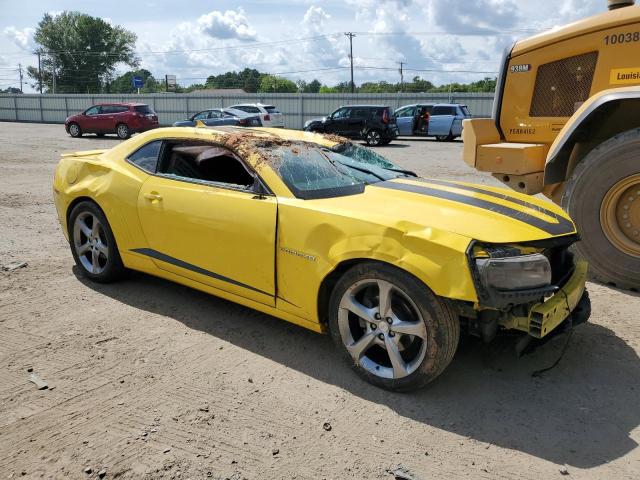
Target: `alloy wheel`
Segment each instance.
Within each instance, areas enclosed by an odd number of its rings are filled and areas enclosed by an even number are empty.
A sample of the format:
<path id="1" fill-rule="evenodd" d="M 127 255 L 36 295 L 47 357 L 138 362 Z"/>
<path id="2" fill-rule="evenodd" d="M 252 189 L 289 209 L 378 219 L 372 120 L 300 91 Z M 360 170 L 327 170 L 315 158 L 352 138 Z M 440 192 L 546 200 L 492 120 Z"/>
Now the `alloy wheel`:
<path id="1" fill-rule="evenodd" d="M 379 279 L 365 279 L 355 283 L 346 290 L 340 301 L 338 316 L 338 325 L 342 341 L 354 361 L 364 369 L 374 375 L 383 378 L 399 379 L 412 374 L 423 362 L 427 349 L 427 329 L 419 310 L 413 300 L 399 288 L 390 282 Z"/>
<path id="2" fill-rule="evenodd" d="M 105 231 L 103 226 L 95 215 L 89 212 L 82 212 L 76 218 L 73 228 L 73 243 L 76 254 L 82 265 L 87 271 L 93 274 L 100 274 L 105 270 L 109 257 L 109 248 Z"/>
<path id="3" fill-rule="evenodd" d="M 123 124 L 119 124 L 117 128 L 117 135 L 121 138 L 127 138 L 129 134 L 129 130 L 127 126 Z"/>
<path id="4" fill-rule="evenodd" d="M 381 140 L 381 136 L 379 132 L 375 130 L 370 130 L 367 134 L 367 143 L 374 146 L 380 144 Z"/>

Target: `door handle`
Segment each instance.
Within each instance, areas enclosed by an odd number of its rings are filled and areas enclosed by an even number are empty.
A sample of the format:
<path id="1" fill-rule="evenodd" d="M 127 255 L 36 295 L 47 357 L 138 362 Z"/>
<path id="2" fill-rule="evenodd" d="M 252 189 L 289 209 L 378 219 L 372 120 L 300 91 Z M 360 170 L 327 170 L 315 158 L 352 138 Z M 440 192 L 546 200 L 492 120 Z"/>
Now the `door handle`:
<path id="1" fill-rule="evenodd" d="M 151 201 L 158 201 L 162 200 L 162 196 L 156 193 L 150 192 L 152 193 L 145 193 L 143 197 Z"/>

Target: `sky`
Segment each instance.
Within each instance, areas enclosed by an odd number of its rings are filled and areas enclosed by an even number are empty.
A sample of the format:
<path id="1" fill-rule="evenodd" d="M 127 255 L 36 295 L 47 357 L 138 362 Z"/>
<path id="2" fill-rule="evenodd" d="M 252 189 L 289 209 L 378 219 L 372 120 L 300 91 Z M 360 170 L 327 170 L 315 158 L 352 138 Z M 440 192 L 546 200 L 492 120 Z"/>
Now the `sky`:
<path id="1" fill-rule="evenodd" d="M 18 66 L 37 65 L 33 35 L 38 23 L 46 12 L 54 14 L 67 10 L 77 10 L 121 26 L 137 34 L 136 49 L 143 68 L 150 70 L 157 79 L 169 74 L 175 75 L 181 85 L 204 82 L 207 76 L 247 67 L 297 80 L 310 81 L 315 78 L 328 85 L 349 80 L 349 40 L 343 33 L 354 32 L 353 51 L 356 84 L 368 81 L 400 81 L 399 62 L 404 62 L 404 80 L 419 76 L 437 85 L 452 82 L 468 82 L 496 75 L 503 49 L 517 40 L 606 10 L 606 0 L 539 0 L 533 1 L 499 0 L 258 0 L 177 1 L 173 0 L 95 1 L 0 0 L 0 88 L 18 85 Z M 125 66 L 118 66 L 119 73 L 129 69 Z M 25 84 L 25 92 L 34 91 Z"/>

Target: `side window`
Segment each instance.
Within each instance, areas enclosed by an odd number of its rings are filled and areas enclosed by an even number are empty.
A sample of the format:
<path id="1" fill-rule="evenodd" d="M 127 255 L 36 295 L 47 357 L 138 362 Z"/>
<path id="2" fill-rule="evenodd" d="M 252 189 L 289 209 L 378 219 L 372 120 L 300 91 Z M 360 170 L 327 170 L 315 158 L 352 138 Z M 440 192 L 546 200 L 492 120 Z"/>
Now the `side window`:
<path id="1" fill-rule="evenodd" d="M 158 140 L 159 141 L 154 141 L 145 145 L 128 157 L 128 161 L 132 163 L 148 173 L 155 173 L 157 169 L 158 159 L 162 144 L 162 141 Z"/>
<path id="2" fill-rule="evenodd" d="M 94 106 L 85 111 L 85 115 L 96 115 L 100 113 L 101 111 L 101 107 L 99 106 Z"/>
<path id="3" fill-rule="evenodd" d="M 222 186 L 248 190 L 252 190 L 256 179 L 245 167 L 239 158 L 228 149 L 211 144 L 206 144 L 190 142 L 168 143 L 164 149 L 162 162 L 158 173 L 177 180 L 182 180 L 202 182 L 213 182 Z"/>
<path id="4" fill-rule="evenodd" d="M 221 112 L 216 110 L 212 110 L 211 112 L 210 110 L 210 117 L 208 118 L 221 118 Z"/>
<path id="5" fill-rule="evenodd" d="M 241 106 L 237 106 L 229 107 L 239 110 L 243 111 L 247 113 L 260 113 L 260 109 L 257 107 L 253 106 L 239 105 Z"/>
<path id="6" fill-rule="evenodd" d="M 114 106 L 108 105 L 103 105 L 101 108 L 100 114 L 110 114 L 114 113 Z"/>
<path id="7" fill-rule="evenodd" d="M 406 107 L 404 108 L 399 110 L 396 116 L 399 117 L 413 117 L 415 112 L 415 107 Z"/>
<path id="8" fill-rule="evenodd" d="M 125 106 L 115 106 L 114 109 L 114 113 L 123 113 L 129 111 L 129 107 Z"/>
<path id="9" fill-rule="evenodd" d="M 455 115 L 455 107 L 445 106 L 434 106 L 432 115 L 436 116 L 439 115 Z"/>
<path id="10" fill-rule="evenodd" d="M 209 113 L 208 111 L 204 111 L 197 114 L 193 117 L 193 120 L 201 120 L 209 118 Z"/>
<path id="11" fill-rule="evenodd" d="M 366 109 L 352 109 L 349 115 L 350 118 L 365 118 L 369 116 L 371 112 L 370 110 Z"/>
<path id="12" fill-rule="evenodd" d="M 341 108 L 336 111 L 332 114 L 332 118 L 336 119 L 339 118 L 343 118 L 349 116 L 349 114 L 351 110 L 350 108 Z"/>

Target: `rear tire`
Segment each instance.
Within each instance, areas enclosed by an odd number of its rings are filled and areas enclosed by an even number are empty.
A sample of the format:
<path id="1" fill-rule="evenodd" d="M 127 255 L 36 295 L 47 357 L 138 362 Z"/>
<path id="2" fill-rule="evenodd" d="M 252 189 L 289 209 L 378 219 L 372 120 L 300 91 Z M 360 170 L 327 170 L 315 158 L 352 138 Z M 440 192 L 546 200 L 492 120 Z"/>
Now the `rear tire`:
<path id="1" fill-rule="evenodd" d="M 423 387 L 440 375 L 451 361 L 457 348 L 460 332 L 459 320 L 449 301 L 433 294 L 419 279 L 393 266 L 377 262 L 367 262 L 355 266 L 346 272 L 336 283 L 329 300 L 329 326 L 333 340 L 345 359 L 363 379 L 381 388 L 396 391 L 409 391 Z"/>
<path id="2" fill-rule="evenodd" d="M 83 201 L 74 207 L 69 216 L 68 228 L 70 245 L 75 262 L 84 276 L 97 283 L 109 283 L 120 279 L 125 271 L 114 236 L 105 215 L 95 203 L 88 201 Z"/>
<path id="3" fill-rule="evenodd" d="M 578 255 L 588 260 L 592 276 L 598 280 L 625 289 L 640 289 L 640 129 L 634 129 L 620 134 L 604 142 L 590 152 L 577 166 L 567 184 L 562 200 L 562 205 L 575 222 L 583 240 L 574 246 Z"/>
<path id="4" fill-rule="evenodd" d="M 376 129 L 371 129 L 366 132 L 365 137 L 365 142 L 366 142 L 368 146 L 377 146 L 381 145 L 382 140 L 382 136 L 380 132 Z"/>
<path id="5" fill-rule="evenodd" d="M 119 123 L 116 127 L 116 133 L 119 138 L 125 140 L 123 139 L 128 139 L 131 135 L 130 129 L 127 125 L 123 123 Z"/>
<path id="6" fill-rule="evenodd" d="M 80 127 L 77 123 L 70 123 L 68 127 L 68 132 L 73 138 L 77 138 L 81 137 L 83 133 Z"/>

